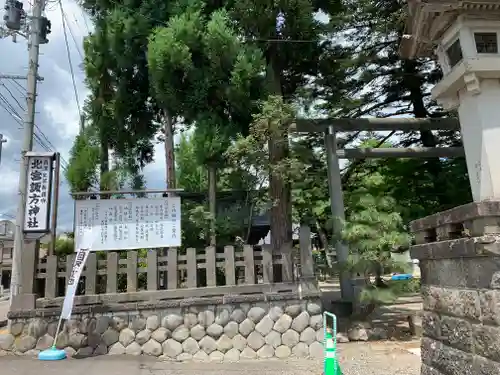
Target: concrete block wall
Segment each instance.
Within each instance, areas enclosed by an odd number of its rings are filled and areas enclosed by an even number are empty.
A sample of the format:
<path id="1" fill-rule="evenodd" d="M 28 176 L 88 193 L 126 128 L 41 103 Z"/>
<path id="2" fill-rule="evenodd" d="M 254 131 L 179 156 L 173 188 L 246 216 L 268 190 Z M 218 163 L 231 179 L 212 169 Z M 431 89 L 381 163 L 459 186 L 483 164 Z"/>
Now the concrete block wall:
<path id="1" fill-rule="evenodd" d="M 321 302 L 319 298 L 303 299 L 262 296 L 238 296 L 224 301 L 219 298 L 210 298 L 151 303 L 132 303 L 106 308 L 108 312 L 88 312 L 88 308 L 76 307 L 72 320 L 66 321 L 57 341 L 57 346 L 72 355 L 86 356 L 95 355 L 149 355 L 177 361 L 195 360 L 200 361 L 237 361 L 241 359 L 268 358 L 308 357 L 323 358 L 323 327 Z M 9 334 L 0 335 L 0 350 L 32 355 L 51 346 L 56 329 L 58 311 L 45 310 L 26 312 L 32 317 L 24 316 L 22 312 L 10 313 L 13 323 Z"/>
<path id="2" fill-rule="evenodd" d="M 412 257 L 420 260 L 423 300 L 424 304 L 422 350 L 422 375 L 491 375 L 500 373 L 500 201 L 486 201 L 462 206 L 415 221 L 411 225 L 417 244 L 411 248 Z"/>

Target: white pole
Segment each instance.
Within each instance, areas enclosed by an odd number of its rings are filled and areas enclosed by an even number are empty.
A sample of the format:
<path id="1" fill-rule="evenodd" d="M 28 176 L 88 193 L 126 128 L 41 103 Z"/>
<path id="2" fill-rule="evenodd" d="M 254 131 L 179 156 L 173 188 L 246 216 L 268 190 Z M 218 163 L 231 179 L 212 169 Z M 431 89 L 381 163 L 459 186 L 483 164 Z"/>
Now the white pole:
<path id="1" fill-rule="evenodd" d="M 54 349 L 56 348 L 56 344 L 59 332 L 60 332 L 60 330 L 63 318 L 61 314 L 59 319 L 55 334 L 52 346 L 53 350 Z"/>

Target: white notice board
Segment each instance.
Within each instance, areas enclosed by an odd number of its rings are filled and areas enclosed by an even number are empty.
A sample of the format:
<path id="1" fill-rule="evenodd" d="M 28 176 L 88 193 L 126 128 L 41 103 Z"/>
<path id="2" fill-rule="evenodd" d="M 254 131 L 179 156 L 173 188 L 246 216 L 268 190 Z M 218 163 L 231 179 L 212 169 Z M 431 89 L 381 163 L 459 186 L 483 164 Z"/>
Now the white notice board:
<path id="1" fill-rule="evenodd" d="M 180 197 L 170 197 L 166 198 L 144 198 L 89 200 L 75 200 L 75 251 L 83 244 L 88 245 L 89 238 L 84 238 L 91 235 L 91 251 L 120 250 L 126 250 L 146 248 L 177 247 L 181 245 L 181 212 Z"/>

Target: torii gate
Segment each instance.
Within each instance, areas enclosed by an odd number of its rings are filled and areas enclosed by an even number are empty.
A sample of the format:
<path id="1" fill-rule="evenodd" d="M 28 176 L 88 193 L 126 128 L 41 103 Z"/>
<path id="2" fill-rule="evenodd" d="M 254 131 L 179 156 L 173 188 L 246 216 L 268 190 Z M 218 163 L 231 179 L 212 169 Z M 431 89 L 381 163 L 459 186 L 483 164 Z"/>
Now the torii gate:
<path id="1" fill-rule="evenodd" d="M 366 118 L 354 119 L 343 118 L 338 119 L 325 119 L 315 120 L 297 119 L 291 126 L 289 130 L 293 132 L 308 133 L 321 132 L 325 134 L 325 146 L 327 154 L 329 191 L 333 221 L 333 231 L 335 238 L 341 239 L 342 223 L 345 219 L 345 213 L 339 159 L 391 158 L 424 158 L 447 157 L 459 157 L 464 156 L 464 149 L 460 147 L 428 147 L 381 149 L 374 148 L 352 149 L 338 149 L 336 133 L 341 132 L 368 131 L 399 131 L 438 130 L 460 130 L 459 120 L 455 118 L 442 118 L 438 119 L 422 118 L 390 118 L 386 119 L 374 118 Z M 340 279 L 341 295 L 343 300 L 350 301 L 355 299 L 353 281 L 348 273 L 341 272 Z M 347 244 L 340 240 L 336 240 L 335 246 L 338 262 L 342 265 L 347 263 L 349 252 Z"/>

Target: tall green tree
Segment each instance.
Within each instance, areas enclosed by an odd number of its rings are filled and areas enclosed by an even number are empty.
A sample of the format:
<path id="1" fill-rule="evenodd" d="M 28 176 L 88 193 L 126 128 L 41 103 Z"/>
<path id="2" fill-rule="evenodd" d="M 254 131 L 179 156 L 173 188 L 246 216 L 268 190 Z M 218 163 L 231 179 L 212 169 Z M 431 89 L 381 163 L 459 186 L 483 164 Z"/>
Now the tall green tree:
<path id="1" fill-rule="evenodd" d="M 211 13 L 204 12 L 205 2 L 192 2 L 180 13 L 170 18 L 166 26 L 157 28 L 150 38 L 148 50 L 149 68 L 157 100 L 168 105 L 172 114 L 183 117 L 185 122 L 196 125 L 192 135 L 198 162 L 208 169 L 208 185 L 211 221 L 211 244 L 215 246 L 216 236 L 216 205 L 217 169 L 224 166 L 224 153 L 237 133 L 246 132 L 249 125 L 244 119 L 251 110 L 253 104 L 252 95 L 261 80 L 258 74 L 262 68 L 262 59 L 257 50 L 242 43 L 232 25 L 228 12 L 222 8 Z"/>
<path id="2" fill-rule="evenodd" d="M 299 96 L 303 88 L 309 84 L 320 73 L 318 68 L 322 54 L 332 47 L 332 43 L 325 42 L 323 33 L 327 30 L 323 22 L 319 20 L 317 11 L 321 10 L 329 15 L 335 15 L 341 8 L 338 2 L 331 2 L 304 0 L 289 0 L 276 3 L 265 3 L 249 0 L 235 3 L 233 10 L 234 17 L 248 43 L 255 43 L 266 58 L 266 95 L 268 104 L 276 100 L 272 98 L 281 97 L 287 103 L 300 101 Z M 271 214 L 271 228 L 273 247 L 278 250 L 282 245 L 291 243 L 292 235 L 292 222 L 291 181 L 279 172 L 279 165 L 291 157 L 286 123 L 281 124 L 282 128 L 270 128 L 274 119 L 268 119 L 270 129 L 267 150 L 270 164 L 269 185 L 269 198 L 272 203 Z"/>
<path id="3" fill-rule="evenodd" d="M 404 33 L 406 14 L 406 2 L 401 0 L 364 0 L 356 2 L 348 3 L 344 19 L 345 24 L 341 34 L 351 49 L 352 59 L 351 69 L 358 74 L 351 76 L 350 83 L 352 87 L 350 105 L 343 111 L 343 115 L 356 117 L 370 115 L 379 117 L 402 116 L 410 116 L 418 118 L 449 116 L 430 97 L 430 89 L 440 80 L 442 75 L 438 65 L 431 59 L 404 60 L 400 57 L 399 48 Z M 420 171 L 416 174 L 406 175 L 406 186 L 410 185 L 416 196 L 425 196 L 429 201 L 426 214 L 445 209 L 464 203 L 471 198 L 467 188 L 456 194 L 443 193 L 451 188 L 450 181 L 447 177 L 449 173 L 462 175 L 466 172 L 464 160 L 459 158 L 452 163 L 438 158 L 411 160 L 406 162 L 407 171 Z M 426 129 L 416 132 L 397 133 L 401 136 L 398 145 L 406 147 L 416 145 L 427 147 L 434 147 L 442 145 L 461 145 L 459 132 L 433 132 Z M 335 111 L 339 107 L 332 103 Z M 350 176 L 346 174 L 344 181 Z"/>
<path id="4" fill-rule="evenodd" d="M 183 117 L 187 124 L 196 124 L 194 137 L 199 139 L 198 155 L 201 162 L 222 162 L 221 157 L 228 146 L 230 139 L 239 133 L 248 133 L 249 120 L 255 100 L 260 98 L 260 73 L 263 67 L 262 57 L 257 49 L 243 43 L 231 24 L 229 14 L 223 9 L 209 13 L 205 13 L 205 3 L 201 1 L 194 1 L 181 13 L 172 17 L 165 27 L 158 27 L 150 37 L 148 52 L 149 69 L 156 98 L 162 103 L 168 103 L 173 113 Z"/>
<path id="5" fill-rule="evenodd" d="M 99 182 L 101 190 L 116 186 L 123 185 L 124 173 L 133 187 L 142 188 L 144 183 L 141 173 L 142 168 L 153 160 L 153 142 L 161 117 L 161 113 L 150 93 L 149 75 L 147 74 L 146 43 L 152 27 L 152 22 L 143 9 L 152 9 L 152 5 L 142 4 L 121 4 L 113 1 L 82 1 L 82 5 L 94 21 L 94 31 L 85 39 L 84 46 L 85 56 L 84 65 L 87 85 L 90 91 L 85 108 L 87 126 L 96 129 L 95 136 L 100 146 L 100 160 L 99 164 L 100 174 Z M 110 155 L 112 154 L 115 166 L 110 165 Z M 161 5 L 153 8 L 157 11 L 163 9 Z"/>

